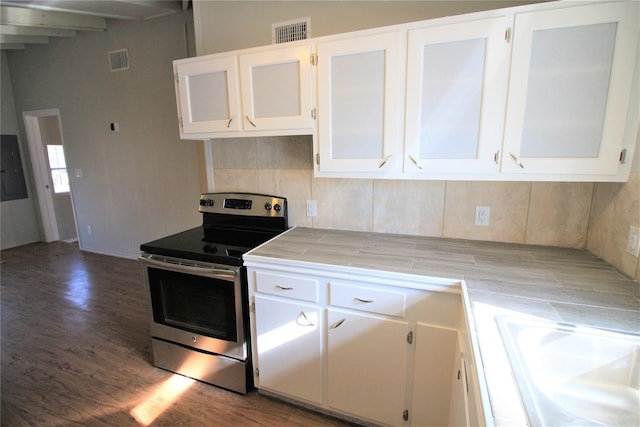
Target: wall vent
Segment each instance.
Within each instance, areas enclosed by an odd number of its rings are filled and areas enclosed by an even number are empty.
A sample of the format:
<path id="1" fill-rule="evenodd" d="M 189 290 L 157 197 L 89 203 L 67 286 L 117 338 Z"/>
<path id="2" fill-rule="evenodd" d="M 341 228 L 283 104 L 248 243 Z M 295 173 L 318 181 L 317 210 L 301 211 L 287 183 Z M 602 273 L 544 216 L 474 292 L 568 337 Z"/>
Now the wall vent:
<path id="1" fill-rule="evenodd" d="M 126 49 L 119 49 L 121 50 L 109 51 L 109 57 L 110 71 L 113 72 L 127 70 L 129 69 L 129 65 L 128 50 Z"/>
<path id="2" fill-rule="evenodd" d="M 272 24 L 272 43 L 275 44 L 307 39 L 311 37 L 310 22 L 310 17 L 284 22 Z"/>

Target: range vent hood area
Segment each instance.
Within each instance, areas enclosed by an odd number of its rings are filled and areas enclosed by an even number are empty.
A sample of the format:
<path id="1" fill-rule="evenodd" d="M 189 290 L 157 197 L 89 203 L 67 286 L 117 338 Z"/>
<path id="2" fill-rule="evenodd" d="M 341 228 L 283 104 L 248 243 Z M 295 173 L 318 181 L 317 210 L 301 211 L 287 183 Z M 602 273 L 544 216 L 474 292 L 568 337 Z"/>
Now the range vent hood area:
<path id="1" fill-rule="evenodd" d="M 187 0 L 116 0 L 94 1 L 62 0 L 0 0 L 0 49 L 25 49 L 30 44 L 45 44 L 49 42 L 50 37 L 74 37 L 78 31 L 106 31 L 108 19 L 137 20 L 148 20 L 189 8 L 191 2 Z"/>

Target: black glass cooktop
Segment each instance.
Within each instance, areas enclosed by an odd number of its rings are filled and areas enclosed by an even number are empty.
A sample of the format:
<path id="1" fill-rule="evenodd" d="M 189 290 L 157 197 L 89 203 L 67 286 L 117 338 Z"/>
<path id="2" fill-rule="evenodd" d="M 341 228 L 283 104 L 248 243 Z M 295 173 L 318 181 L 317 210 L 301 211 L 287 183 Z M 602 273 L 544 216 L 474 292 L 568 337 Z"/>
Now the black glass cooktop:
<path id="1" fill-rule="evenodd" d="M 226 228 L 222 229 L 201 226 L 143 244 L 139 248 L 144 252 L 159 255 L 234 266 L 242 266 L 242 254 L 243 254 L 270 239 L 279 233 L 271 231 L 250 231 Z"/>

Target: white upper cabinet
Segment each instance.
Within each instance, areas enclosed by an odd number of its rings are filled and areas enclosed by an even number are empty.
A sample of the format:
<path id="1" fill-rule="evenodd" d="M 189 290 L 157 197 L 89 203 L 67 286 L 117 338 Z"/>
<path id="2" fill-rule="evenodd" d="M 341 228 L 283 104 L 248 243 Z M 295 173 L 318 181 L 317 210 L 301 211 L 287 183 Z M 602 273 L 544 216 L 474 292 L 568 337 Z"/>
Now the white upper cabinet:
<path id="1" fill-rule="evenodd" d="M 515 15 L 511 67 L 501 172 L 512 174 L 550 174 L 557 176 L 581 175 L 597 179 L 598 175 L 615 175 L 618 170 L 632 90 L 638 39 L 638 2 L 631 2 L 583 5 L 576 7 L 520 13 Z"/>
<path id="2" fill-rule="evenodd" d="M 181 139 L 203 139 L 219 137 L 307 134 L 312 134 L 314 130 L 313 91 L 313 81 L 310 44 L 289 47 L 275 46 L 191 58 L 174 62 L 177 86 L 176 90 L 181 124 Z"/>
<path id="3" fill-rule="evenodd" d="M 399 171 L 401 163 L 403 94 L 404 86 L 404 37 L 400 31 L 317 43 L 318 67 L 318 154 L 315 165 L 320 175 L 324 172 L 388 173 Z"/>
<path id="4" fill-rule="evenodd" d="M 189 134 L 199 134 L 213 132 L 231 132 L 240 130 L 237 72 L 237 64 L 236 57 L 232 55 L 205 59 L 200 58 L 177 61 L 173 64 L 176 79 L 180 124 L 181 137 L 187 138 Z"/>
<path id="5" fill-rule="evenodd" d="M 508 44 L 505 40 L 506 17 L 488 19 L 413 30 L 408 31 L 407 82 L 404 172 L 411 174 L 425 175 L 440 174 L 465 174 L 494 173 L 498 171 L 498 154 L 501 146 L 508 67 Z"/>
<path id="6" fill-rule="evenodd" d="M 240 60 L 244 129 L 250 131 L 288 129 L 308 129 L 310 134 L 314 126 L 312 96 L 312 80 L 311 49 L 308 45 L 294 48 L 271 50 L 250 54 L 239 55 Z"/>

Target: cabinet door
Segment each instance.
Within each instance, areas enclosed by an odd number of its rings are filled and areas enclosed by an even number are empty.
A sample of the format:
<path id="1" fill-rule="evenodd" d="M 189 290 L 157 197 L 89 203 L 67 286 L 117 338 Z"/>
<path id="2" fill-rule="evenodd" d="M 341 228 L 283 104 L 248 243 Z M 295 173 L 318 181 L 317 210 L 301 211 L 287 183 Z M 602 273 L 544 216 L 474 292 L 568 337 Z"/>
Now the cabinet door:
<path id="1" fill-rule="evenodd" d="M 610 175 L 617 172 L 630 97 L 638 37 L 638 3 L 634 2 L 608 3 L 516 14 L 502 165 L 502 172 L 514 173 Z"/>
<path id="2" fill-rule="evenodd" d="M 331 408 L 373 421 L 391 425 L 402 425 L 405 391 L 408 323 L 369 315 L 361 315 L 332 309 L 328 309 L 328 404 Z"/>
<path id="3" fill-rule="evenodd" d="M 181 130 L 183 134 L 239 131 L 240 127 L 236 56 L 229 56 L 195 61 L 175 62 L 175 70 L 178 88 L 178 99 L 180 110 Z"/>
<path id="4" fill-rule="evenodd" d="M 320 309 L 311 305 L 301 304 L 255 295 L 255 313 L 256 337 L 258 360 L 254 361 L 254 366 L 259 369 L 259 382 L 258 387 L 268 389 L 318 404 L 322 404 L 322 367 L 320 325 Z"/>
<path id="5" fill-rule="evenodd" d="M 258 53 L 240 55 L 241 80 L 245 131 L 254 131 L 288 129 L 313 129 L 314 122 L 312 116 L 312 68 L 310 60 L 311 46 L 304 46 L 292 48 L 268 50 Z"/>
<path id="6" fill-rule="evenodd" d="M 413 386 L 411 420 L 411 426 L 439 426 L 450 425 L 450 408 L 452 387 L 456 379 L 454 366 L 456 357 L 456 349 L 458 337 L 456 330 L 436 327 L 425 324 L 417 323 L 415 342 L 414 380 Z"/>
<path id="7" fill-rule="evenodd" d="M 392 172 L 398 170 L 401 163 L 402 120 L 401 115 L 403 101 L 404 75 L 403 38 L 399 32 L 319 43 L 317 47 L 318 61 L 318 104 L 319 172 Z"/>
<path id="8" fill-rule="evenodd" d="M 508 45 L 504 39 L 506 19 L 502 17 L 493 19 L 409 31 L 408 39 L 407 98 L 404 171 L 412 174 L 457 173 L 490 173 L 498 171 L 497 154 L 501 147 L 508 68 Z"/>
<path id="9" fill-rule="evenodd" d="M 453 402 L 452 403 L 451 420 L 449 424 L 454 427 L 462 427 L 471 425 L 469 422 L 468 397 L 467 399 L 468 389 L 468 382 L 466 370 L 466 364 L 464 358 L 461 356 L 457 361 L 457 374 L 456 381 L 452 395 Z"/>

